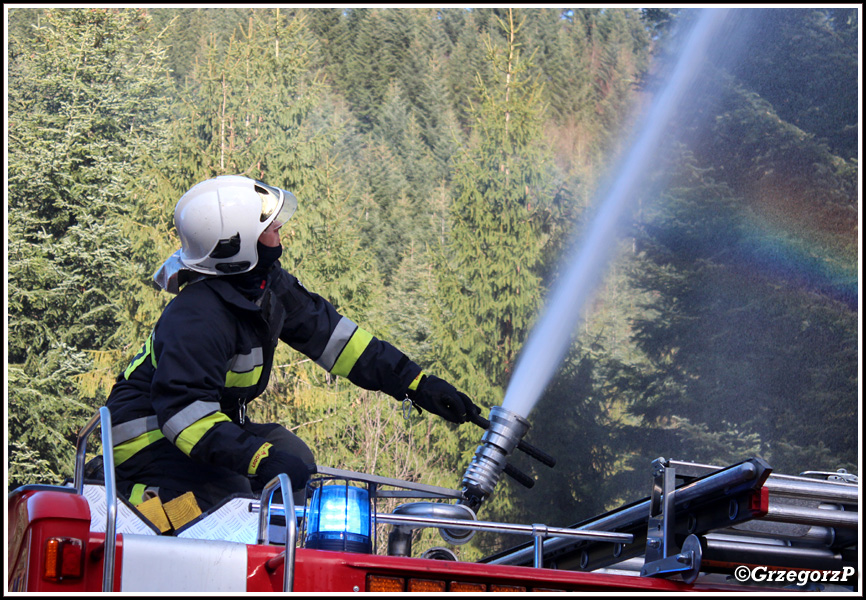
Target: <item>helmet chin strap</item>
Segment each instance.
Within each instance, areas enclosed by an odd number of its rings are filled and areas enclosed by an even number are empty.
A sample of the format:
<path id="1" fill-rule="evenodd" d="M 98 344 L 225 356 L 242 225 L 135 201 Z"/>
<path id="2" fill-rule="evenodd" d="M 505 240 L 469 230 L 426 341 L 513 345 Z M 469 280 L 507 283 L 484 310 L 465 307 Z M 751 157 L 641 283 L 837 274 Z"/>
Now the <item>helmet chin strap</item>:
<path id="1" fill-rule="evenodd" d="M 264 245 L 260 241 L 257 245 L 258 261 L 255 267 L 248 272 L 235 275 L 228 276 L 228 279 L 236 289 L 249 298 L 254 300 L 260 297 L 263 293 L 268 273 L 281 256 L 282 252 L 282 246 L 277 246 L 273 247 Z"/>

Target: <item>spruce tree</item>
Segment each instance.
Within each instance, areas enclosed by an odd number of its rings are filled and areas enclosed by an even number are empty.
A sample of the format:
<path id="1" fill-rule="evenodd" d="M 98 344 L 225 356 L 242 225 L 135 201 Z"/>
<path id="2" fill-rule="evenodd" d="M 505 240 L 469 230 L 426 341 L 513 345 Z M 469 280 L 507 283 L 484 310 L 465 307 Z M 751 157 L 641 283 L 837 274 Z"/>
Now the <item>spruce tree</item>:
<path id="1" fill-rule="evenodd" d="M 473 392 L 491 404 L 496 403 L 507 380 L 507 369 L 511 366 L 538 307 L 541 295 L 539 272 L 541 255 L 548 238 L 546 234 L 550 212 L 552 169 L 549 155 L 540 144 L 540 106 L 537 85 L 523 78 L 526 70 L 517 38 L 519 25 L 513 19 L 503 25 L 509 33 L 510 43 L 502 49 L 489 45 L 490 58 L 497 69 L 498 81 L 480 81 L 482 103 L 474 109 L 475 126 L 471 145 L 464 149 L 455 167 L 450 236 L 444 263 L 439 266 L 439 292 L 442 298 L 440 320 L 449 358 L 446 362 L 474 387 Z M 489 369 L 483 376 L 477 369 Z"/>
<path id="2" fill-rule="evenodd" d="M 835 8 L 804 8 L 781 10 L 759 9 L 750 11 L 746 22 L 750 35 L 747 41 L 749 49 L 734 70 L 738 78 L 772 105 L 781 119 L 812 135 L 830 147 L 834 154 L 849 160 L 857 156 L 858 108 L 857 82 L 859 74 L 857 45 L 858 13 L 855 7 Z"/>
<path id="3" fill-rule="evenodd" d="M 656 371 L 651 384 L 644 387 L 633 408 L 650 426 L 672 430 L 671 447 L 694 460 L 716 464 L 728 462 L 756 451 L 785 473 L 808 468 L 826 470 L 855 466 L 856 406 L 855 314 L 830 295 L 808 287 L 783 272 L 767 269 L 766 251 L 783 252 L 793 241 L 779 231 L 755 229 L 756 216 L 740 197 L 696 167 L 692 158 L 681 165 L 678 175 L 642 217 L 638 246 L 641 254 L 632 279 L 639 290 L 652 291 L 651 314 L 635 323 L 635 337 Z"/>
<path id="4" fill-rule="evenodd" d="M 472 118 L 470 113 L 472 104 L 478 101 L 476 81 L 480 75 L 485 81 L 489 76 L 490 63 L 485 58 L 482 33 L 476 21 L 476 15 L 473 10 L 462 19 L 462 25 L 456 32 L 457 37 L 445 68 L 446 78 L 450 100 L 458 122 L 465 130 L 469 130 Z"/>
<path id="5" fill-rule="evenodd" d="M 43 476 L 54 481 L 70 474 L 75 435 L 105 397 L 83 379 L 99 350 L 118 345 L 127 279 L 135 259 L 122 232 L 134 205 L 144 158 L 158 147 L 164 115 L 165 75 L 163 50 L 151 31 L 147 15 L 138 9 L 46 9 L 30 27 L 30 35 L 10 40 L 9 99 L 9 356 L 11 380 L 9 407 L 10 437 L 25 456 L 36 457 L 32 464 L 45 466 Z M 14 481 L 34 474 L 32 468 L 20 471 L 21 461 L 13 458 L 9 476 Z"/>
<path id="6" fill-rule="evenodd" d="M 501 24 L 506 42 L 488 36 L 486 49 L 497 78 L 478 81 L 481 103 L 473 111 L 474 128 L 471 141 L 455 163 L 449 234 L 436 265 L 438 299 L 434 306 L 433 332 L 439 369 L 477 402 L 485 416 L 489 406 L 501 404 L 509 374 L 539 308 L 542 295 L 540 270 L 543 254 L 549 239 L 553 173 L 549 154 L 540 142 L 542 110 L 537 84 L 527 77 L 527 64 L 520 51 L 520 21 L 512 10 Z M 457 432 L 464 441 L 464 453 L 458 462 L 468 465 L 481 431 L 467 424 Z M 498 515 L 510 503 L 504 483 L 486 509 Z"/>

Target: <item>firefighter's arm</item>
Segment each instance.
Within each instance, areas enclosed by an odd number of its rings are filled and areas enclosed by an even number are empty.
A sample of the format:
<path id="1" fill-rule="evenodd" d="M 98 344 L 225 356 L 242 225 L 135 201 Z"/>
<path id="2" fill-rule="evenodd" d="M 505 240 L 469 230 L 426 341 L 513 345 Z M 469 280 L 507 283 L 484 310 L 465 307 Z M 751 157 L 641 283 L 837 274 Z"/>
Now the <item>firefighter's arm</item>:
<path id="1" fill-rule="evenodd" d="M 282 295 L 287 316 L 281 339 L 314 360 L 323 368 L 332 374 L 348 378 L 354 384 L 365 389 L 384 392 L 399 400 L 409 397 L 415 405 L 456 423 L 465 422 L 480 411 L 470 399 L 442 379 L 424 374 L 419 366 L 391 344 L 374 336 L 348 318 L 339 314 L 329 302 L 320 296 L 308 291 L 293 277 L 288 275 Z"/>
<path id="2" fill-rule="evenodd" d="M 347 378 L 356 385 L 365 389 L 384 392 L 398 399 L 405 398 L 409 386 L 421 372 L 421 368 L 392 345 L 375 337 L 350 319 L 340 314 L 332 304 L 319 295 L 307 290 L 292 276 L 282 270 L 281 277 L 274 287 L 286 310 L 286 317 L 280 338 L 295 349 L 309 357 L 331 374 Z"/>

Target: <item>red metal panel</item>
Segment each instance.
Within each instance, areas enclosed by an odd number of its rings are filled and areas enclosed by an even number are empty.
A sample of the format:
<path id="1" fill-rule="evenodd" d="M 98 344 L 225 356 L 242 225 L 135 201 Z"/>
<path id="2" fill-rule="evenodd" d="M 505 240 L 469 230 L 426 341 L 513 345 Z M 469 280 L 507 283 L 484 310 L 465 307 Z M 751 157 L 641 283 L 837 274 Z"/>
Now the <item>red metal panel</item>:
<path id="1" fill-rule="evenodd" d="M 364 591 L 366 571 L 356 568 L 347 562 L 345 557 L 362 556 L 349 553 L 334 552 L 299 548 L 296 551 L 293 592 L 341 592 Z M 283 560 L 271 560 L 281 554 L 282 547 L 249 545 L 248 550 L 248 569 L 247 592 L 282 592 L 283 578 Z M 273 563 L 273 571 L 268 565 L 269 561 Z"/>
<path id="2" fill-rule="evenodd" d="M 281 548 L 270 546 L 247 545 L 247 592 L 282 592 L 283 572 L 281 563 L 277 569 L 271 571 L 266 567 L 266 563 L 281 552 Z"/>
<path id="3" fill-rule="evenodd" d="M 331 592 L 346 592 L 365 591 L 367 570 L 355 567 L 353 562 L 356 558 L 370 556 L 361 554 L 305 549 L 298 549 L 297 556 L 295 587 L 295 591 L 304 592 L 326 591 Z"/>
<path id="4" fill-rule="evenodd" d="M 85 581 L 84 586 L 87 591 L 101 592 L 103 584 L 104 556 L 105 533 L 101 532 L 90 532 L 87 547 L 87 553 L 85 559 Z M 113 591 L 117 592 L 121 591 L 122 568 L 123 562 L 123 535 L 119 533 L 116 537 Z"/>
<path id="5" fill-rule="evenodd" d="M 720 584 L 686 584 L 682 581 L 598 573 L 586 573 L 524 567 L 357 554 L 304 549 L 297 549 L 293 591 L 335 593 L 365 591 L 366 575 L 372 573 L 408 578 L 416 577 L 473 583 L 500 584 L 565 591 L 614 592 L 619 591 L 650 592 L 687 592 L 691 591 L 754 592 L 754 587 Z M 282 562 L 272 573 L 263 566 L 271 558 L 279 554 L 279 549 L 249 545 L 249 561 L 248 592 L 280 591 L 282 587 Z"/>
<path id="6" fill-rule="evenodd" d="M 52 537 L 64 537 L 80 539 L 86 543 L 89 538 L 90 512 L 86 499 L 73 493 L 47 490 L 30 490 L 13 494 L 9 501 L 9 546 L 10 574 L 20 574 L 27 570 L 26 590 L 36 592 L 86 591 L 83 577 L 56 582 L 45 580 L 42 576 L 45 564 L 45 548 L 47 540 Z M 27 565 L 19 564 L 19 561 L 27 561 Z"/>

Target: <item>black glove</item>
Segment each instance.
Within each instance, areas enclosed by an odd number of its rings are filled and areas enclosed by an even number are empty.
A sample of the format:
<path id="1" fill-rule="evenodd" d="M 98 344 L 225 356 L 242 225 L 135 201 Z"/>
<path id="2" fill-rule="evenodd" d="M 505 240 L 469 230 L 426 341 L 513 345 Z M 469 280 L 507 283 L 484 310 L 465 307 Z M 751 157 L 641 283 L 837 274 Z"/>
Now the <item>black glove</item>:
<path id="1" fill-rule="evenodd" d="M 284 452 L 271 447 L 268 456 L 264 458 L 256 470 L 256 475 L 264 486 L 280 474 L 284 473 L 289 477 L 293 490 L 303 489 L 311 475 L 316 473 L 316 465 L 309 465 L 295 455 Z"/>
<path id="2" fill-rule="evenodd" d="M 408 396 L 415 406 L 422 408 L 453 423 L 460 424 L 465 422 L 480 413 L 480 409 L 464 394 L 460 392 L 451 384 L 435 376 L 423 375 L 415 391 L 408 391 Z"/>

